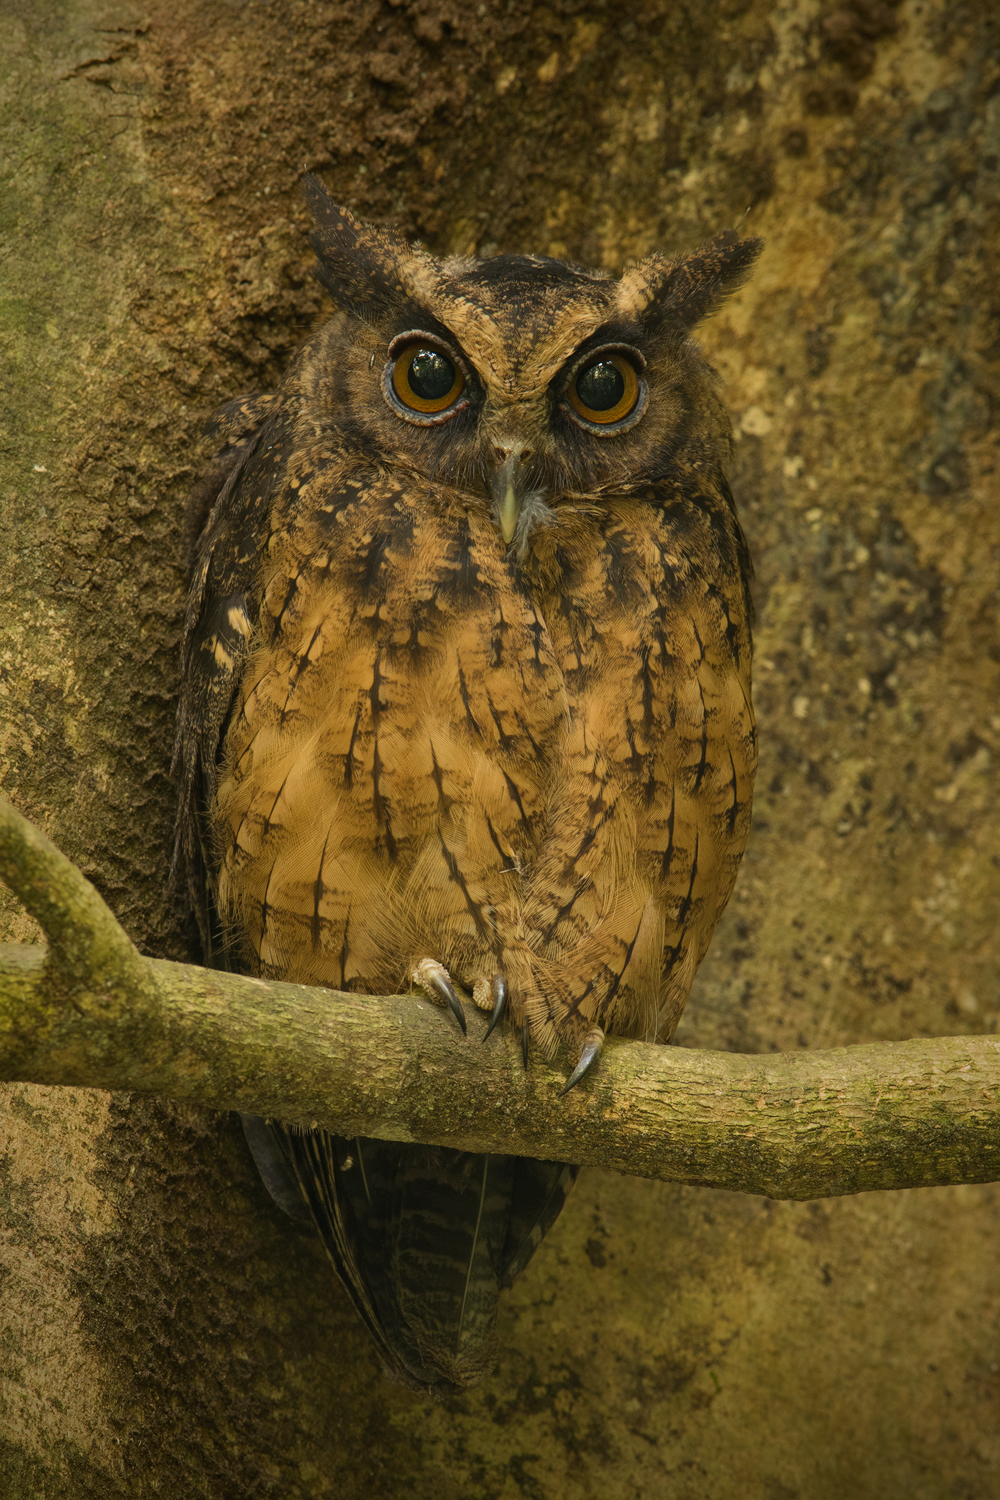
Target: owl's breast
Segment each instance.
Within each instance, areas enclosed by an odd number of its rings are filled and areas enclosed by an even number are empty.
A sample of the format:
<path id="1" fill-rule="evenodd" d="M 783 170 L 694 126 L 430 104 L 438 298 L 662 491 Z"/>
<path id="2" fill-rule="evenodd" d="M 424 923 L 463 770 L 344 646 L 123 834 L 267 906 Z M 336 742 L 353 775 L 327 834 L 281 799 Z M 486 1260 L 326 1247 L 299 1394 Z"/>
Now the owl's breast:
<path id="1" fill-rule="evenodd" d="M 421 937 L 478 940 L 492 932 L 544 833 L 548 785 L 567 723 L 567 699 L 545 621 L 488 516 L 437 511 L 392 483 L 384 482 L 305 512 L 274 534 L 264 566 L 259 627 L 226 739 L 214 818 L 223 850 L 219 897 L 235 912 L 239 907 L 260 967 L 276 972 L 303 971 L 296 931 L 318 944 L 323 964 L 349 927 L 352 956 L 328 980 L 387 985 L 390 948 L 397 971 Z"/>

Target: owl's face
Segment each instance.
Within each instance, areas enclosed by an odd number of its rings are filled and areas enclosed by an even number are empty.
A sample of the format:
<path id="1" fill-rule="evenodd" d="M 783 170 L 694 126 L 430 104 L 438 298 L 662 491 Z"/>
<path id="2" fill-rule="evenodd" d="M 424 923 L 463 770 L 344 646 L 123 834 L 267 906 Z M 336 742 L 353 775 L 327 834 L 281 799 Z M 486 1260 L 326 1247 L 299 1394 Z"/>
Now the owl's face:
<path id="1" fill-rule="evenodd" d="M 563 506 L 599 503 L 601 494 L 625 494 L 656 479 L 686 479 L 705 470 L 719 474 L 729 454 L 729 425 L 710 372 L 688 336 L 692 325 L 745 276 L 759 249 L 759 242 L 722 235 L 687 260 L 652 256 L 616 278 L 547 258 L 504 255 L 486 260 L 437 260 L 388 231 L 367 227 L 333 204 L 314 178 L 306 186 L 318 225 L 312 240 L 320 258 L 319 275 L 343 309 L 311 347 L 300 376 L 315 416 L 327 418 L 382 464 L 397 465 L 489 509 L 506 543 L 522 550 L 534 525 L 552 520 Z"/>

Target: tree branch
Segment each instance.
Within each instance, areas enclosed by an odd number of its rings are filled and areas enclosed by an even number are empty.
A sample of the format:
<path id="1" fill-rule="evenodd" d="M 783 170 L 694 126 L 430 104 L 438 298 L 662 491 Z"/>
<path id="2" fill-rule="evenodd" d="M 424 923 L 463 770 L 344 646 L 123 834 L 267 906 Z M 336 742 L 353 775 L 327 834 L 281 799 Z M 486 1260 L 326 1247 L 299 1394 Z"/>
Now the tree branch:
<path id="1" fill-rule="evenodd" d="M 356 1135 L 599 1164 L 629 1174 L 796 1199 L 881 1189 L 1000 1180 L 1000 1038 L 956 1037 L 762 1056 L 697 1051 L 608 1040 L 595 1075 L 560 1099 L 566 1069 L 534 1058 L 524 1074 L 518 1038 L 496 1034 L 482 1047 L 486 1019 L 470 1005 L 467 1041 L 446 1012 L 414 996 L 371 997 L 249 978 L 141 957 L 90 883 L 38 830 L 0 798 L 0 875 L 47 933 L 48 948 L 0 945 L 0 1078 L 46 1084 L 126 1090 L 186 1100 L 214 1110 L 233 1109 Z"/>

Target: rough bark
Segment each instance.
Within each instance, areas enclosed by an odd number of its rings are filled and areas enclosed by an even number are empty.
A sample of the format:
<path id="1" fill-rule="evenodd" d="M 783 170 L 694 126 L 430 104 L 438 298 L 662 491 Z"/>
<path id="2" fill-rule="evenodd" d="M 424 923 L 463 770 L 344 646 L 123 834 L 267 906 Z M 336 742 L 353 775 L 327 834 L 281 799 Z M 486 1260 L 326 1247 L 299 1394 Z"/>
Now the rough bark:
<path id="1" fill-rule="evenodd" d="M 996 478 L 998 169 L 997 14 L 989 0 L 818 5 L 817 0 L 713 0 L 713 4 L 387 0 L 171 0 L 7 0 L 0 14 L 0 387 L 0 752 L 4 789 L 91 880 L 143 955 L 191 963 L 194 938 L 166 883 L 173 797 L 167 780 L 189 496 L 204 456 L 200 425 L 216 404 L 268 386 L 324 307 L 310 279 L 298 175 L 308 165 L 351 207 L 447 250 L 537 250 L 614 267 L 651 248 L 682 249 L 744 217 L 768 242 L 758 276 L 704 335 L 739 431 L 734 487 L 757 563 L 756 693 L 762 750 L 755 827 L 736 894 L 701 972 L 678 1038 L 685 1048 L 757 1054 L 997 1032 L 1000 969 L 995 896 L 1000 847 Z M 3 1088 L 0 1218 L 0 1490 L 21 1497 L 433 1495 L 435 1500 L 836 1497 L 993 1500 L 1000 1471 L 996 1185 L 971 1185 L 793 1203 L 585 1170 L 567 1210 L 501 1311 L 499 1370 L 481 1389 L 436 1411 L 384 1382 L 312 1239 L 286 1226 L 259 1187 L 234 1118 L 127 1094 L 11 1083 Z M 0 892 L 5 940 L 37 942 L 38 927 Z"/>
<path id="2" fill-rule="evenodd" d="M 754 1058 L 609 1041 L 593 1074 L 565 1100 L 565 1073 L 537 1058 L 525 1074 L 518 1037 L 501 1033 L 484 1053 L 486 1017 L 473 1011 L 467 1038 L 426 1000 L 404 996 L 377 997 L 264 981 L 141 956 L 88 881 L 36 829 L 0 798 L 0 874 L 42 925 L 48 948 L 0 945 L 0 1078 L 41 1084 L 124 1090 L 215 1110 L 237 1110 L 356 1136 L 423 1142 L 479 1152 L 507 1152 L 605 1167 L 638 1176 L 790 1199 L 1000 1179 L 1000 1038 L 947 1038 Z"/>

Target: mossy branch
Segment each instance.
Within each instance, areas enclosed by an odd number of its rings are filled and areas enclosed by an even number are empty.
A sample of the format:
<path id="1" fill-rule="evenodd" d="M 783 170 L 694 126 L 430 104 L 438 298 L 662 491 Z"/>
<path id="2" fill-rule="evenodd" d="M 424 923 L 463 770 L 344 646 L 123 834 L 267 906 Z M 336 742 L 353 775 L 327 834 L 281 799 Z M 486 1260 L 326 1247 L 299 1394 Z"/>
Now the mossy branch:
<path id="1" fill-rule="evenodd" d="M 497 1034 L 481 1046 L 486 1020 L 470 1006 L 468 1040 L 445 1012 L 414 996 L 372 997 L 247 978 L 141 956 L 89 882 L 34 826 L 0 798 L 0 875 L 48 935 L 48 947 L 0 946 L 0 1078 L 45 1084 L 134 1091 L 321 1126 L 336 1132 L 605 1165 L 623 1173 L 795 1199 L 908 1187 L 1000 1180 L 1000 1038 L 955 1037 L 751 1057 L 609 1040 L 596 1071 L 562 1099 L 566 1069 L 534 1058 L 525 1074 L 516 1037 Z"/>

